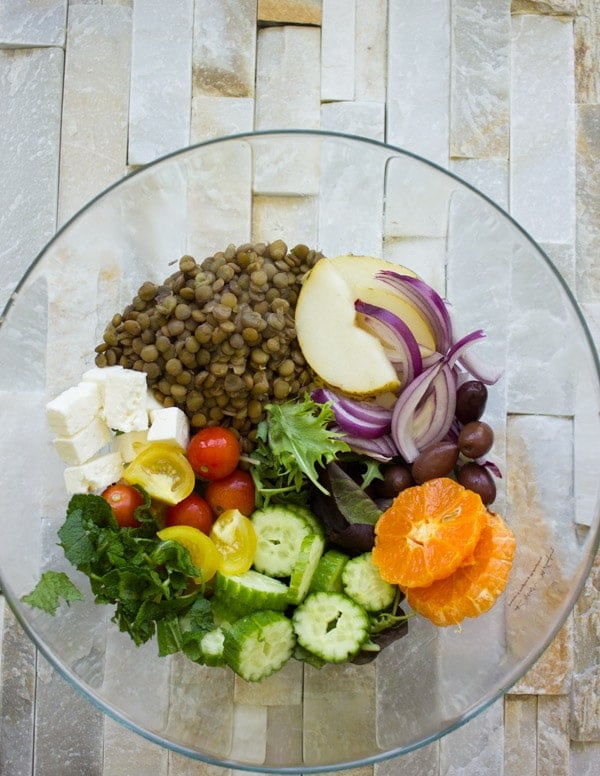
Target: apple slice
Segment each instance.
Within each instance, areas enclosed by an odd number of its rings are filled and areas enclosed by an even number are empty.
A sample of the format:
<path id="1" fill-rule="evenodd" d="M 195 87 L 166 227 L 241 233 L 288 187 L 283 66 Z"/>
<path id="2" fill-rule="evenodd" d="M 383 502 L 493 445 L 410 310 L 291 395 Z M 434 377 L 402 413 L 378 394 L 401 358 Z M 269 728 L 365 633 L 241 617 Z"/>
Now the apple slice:
<path id="1" fill-rule="evenodd" d="M 295 324 L 299 344 L 307 362 L 325 383 L 351 395 L 365 397 L 396 390 L 400 387 L 398 377 L 379 340 L 358 325 L 354 305 L 355 296 L 342 276 L 329 259 L 322 259 L 313 268 L 305 280 L 296 303 Z"/>
<path id="2" fill-rule="evenodd" d="M 434 335 L 427 321 L 415 307 L 375 279 L 378 272 L 385 270 L 390 270 L 402 274 L 417 277 L 416 273 L 406 267 L 374 257 L 348 254 L 329 259 L 346 282 L 353 296 L 371 304 L 390 310 L 403 320 L 411 330 L 424 356 L 436 348 Z"/>

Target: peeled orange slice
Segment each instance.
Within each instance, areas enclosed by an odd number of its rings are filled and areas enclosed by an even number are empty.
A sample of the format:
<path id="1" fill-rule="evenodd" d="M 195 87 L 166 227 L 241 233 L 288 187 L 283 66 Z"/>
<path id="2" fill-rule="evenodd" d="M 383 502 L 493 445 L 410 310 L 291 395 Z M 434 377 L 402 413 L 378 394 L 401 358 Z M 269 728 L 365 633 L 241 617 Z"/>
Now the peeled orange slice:
<path id="1" fill-rule="evenodd" d="M 404 588 L 425 587 L 452 574 L 473 551 L 486 524 L 487 511 L 478 494 L 468 490 L 450 478 L 437 478 L 402 491 L 379 519 L 375 528 L 375 544 L 371 556 L 383 579 Z"/>
<path id="2" fill-rule="evenodd" d="M 505 588 L 515 552 L 515 538 L 513 533 L 500 516 L 488 512 L 486 524 L 482 531 L 480 539 L 473 552 L 453 574 L 426 587 L 404 588 L 407 600 L 412 609 L 438 626 L 447 626 L 457 624 L 467 617 L 477 617 L 490 609 Z"/>

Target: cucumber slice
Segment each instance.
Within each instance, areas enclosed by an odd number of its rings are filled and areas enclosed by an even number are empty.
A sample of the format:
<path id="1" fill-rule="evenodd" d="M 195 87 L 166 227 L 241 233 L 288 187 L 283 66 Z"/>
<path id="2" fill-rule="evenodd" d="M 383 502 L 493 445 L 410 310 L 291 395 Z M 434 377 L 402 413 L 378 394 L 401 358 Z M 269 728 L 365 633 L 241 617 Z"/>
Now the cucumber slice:
<path id="1" fill-rule="evenodd" d="M 365 609 L 357 603 L 343 594 L 335 593 L 317 592 L 309 595 L 295 610 L 292 620 L 298 643 L 307 650 L 327 662 L 338 663 L 344 662 L 359 652 L 361 647 L 369 637 L 370 628 L 369 617 Z"/>
<path id="2" fill-rule="evenodd" d="M 224 632 L 222 628 L 217 627 L 203 636 L 200 643 L 204 664 L 211 666 L 221 666 L 225 663 L 223 655 L 224 643 Z"/>
<path id="3" fill-rule="evenodd" d="M 308 592 L 310 583 L 324 550 L 325 542 L 323 537 L 318 534 L 310 534 L 303 539 L 297 561 L 294 566 L 291 573 L 288 593 L 288 603 L 293 604 L 299 604 L 304 599 Z"/>
<path id="4" fill-rule="evenodd" d="M 343 592 L 342 573 L 346 564 L 349 560 L 349 556 L 339 550 L 333 549 L 329 549 L 320 559 L 310 584 L 309 592 Z"/>
<path id="5" fill-rule="evenodd" d="M 342 581 L 345 594 L 354 600 L 370 612 L 378 612 L 391 606 L 394 600 L 397 588 L 393 585 L 382 579 L 377 568 L 373 563 L 371 553 L 367 552 L 350 559 L 345 566 L 342 573 Z"/>
<path id="6" fill-rule="evenodd" d="M 308 534 L 313 532 L 305 518 L 292 509 L 287 507 L 272 505 L 254 512 L 251 519 L 257 535 L 257 545 L 253 565 L 256 570 L 273 577 L 289 577 L 297 559 L 302 541 Z"/>
<path id="7" fill-rule="evenodd" d="M 282 582 L 252 569 L 239 575 L 225 575 L 218 572 L 215 577 L 215 597 L 222 601 L 227 602 L 228 607 L 234 612 L 249 613 L 256 610 L 267 609 L 278 611 L 283 611 L 287 605 L 288 587 Z"/>
<path id="8" fill-rule="evenodd" d="M 295 637 L 291 621 L 284 615 L 278 612 L 263 610 L 247 615 L 239 620 L 225 633 L 223 653 L 226 664 L 246 681 L 253 682 L 259 681 L 276 672 L 285 664 L 292 655 L 295 645 Z"/>
<path id="9" fill-rule="evenodd" d="M 315 533 L 324 536 L 324 531 L 322 523 L 316 515 L 307 507 L 299 505 L 287 505 L 286 508 L 295 513 L 306 521 L 312 533 Z"/>

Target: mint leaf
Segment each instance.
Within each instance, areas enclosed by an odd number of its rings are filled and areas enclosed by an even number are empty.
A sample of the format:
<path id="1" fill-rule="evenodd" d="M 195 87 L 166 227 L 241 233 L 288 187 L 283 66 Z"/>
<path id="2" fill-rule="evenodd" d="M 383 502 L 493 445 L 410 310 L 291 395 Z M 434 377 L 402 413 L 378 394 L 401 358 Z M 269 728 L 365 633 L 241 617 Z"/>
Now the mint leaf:
<path id="1" fill-rule="evenodd" d="M 22 596 L 22 601 L 33 607 L 38 608 L 54 616 L 62 599 L 68 604 L 74 601 L 83 600 L 83 596 L 79 590 L 65 573 L 50 570 L 43 573 L 39 581 L 33 591 L 29 594 Z"/>

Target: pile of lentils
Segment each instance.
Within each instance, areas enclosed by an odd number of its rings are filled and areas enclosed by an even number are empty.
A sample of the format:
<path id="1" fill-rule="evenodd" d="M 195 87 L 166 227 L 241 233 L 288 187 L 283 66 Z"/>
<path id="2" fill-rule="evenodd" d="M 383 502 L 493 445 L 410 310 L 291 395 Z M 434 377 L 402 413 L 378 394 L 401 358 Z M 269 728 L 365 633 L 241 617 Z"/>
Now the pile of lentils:
<path id="1" fill-rule="evenodd" d="M 226 426 L 237 432 L 244 452 L 252 452 L 258 423 L 265 417 L 265 405 L 297 397 L 313 386 L 314 374 L 307 365 L 298 345 L 294 322 L 294 310 L 304 276 L 323 255 L 300 244 L 289 251 L 282 239 L 269 243 L 231 245 L 198 264 L 192 256 L 183 256 L 179 261 L 179 268 L 161 284 L 146 281 L 123 312 L 113 316 L 96 351 L 96 366 L 119 365 L 146 373 L 149 387 L 163 407 L 177 406 L 185 412 L 194 430 L 213 425 Z"/>

